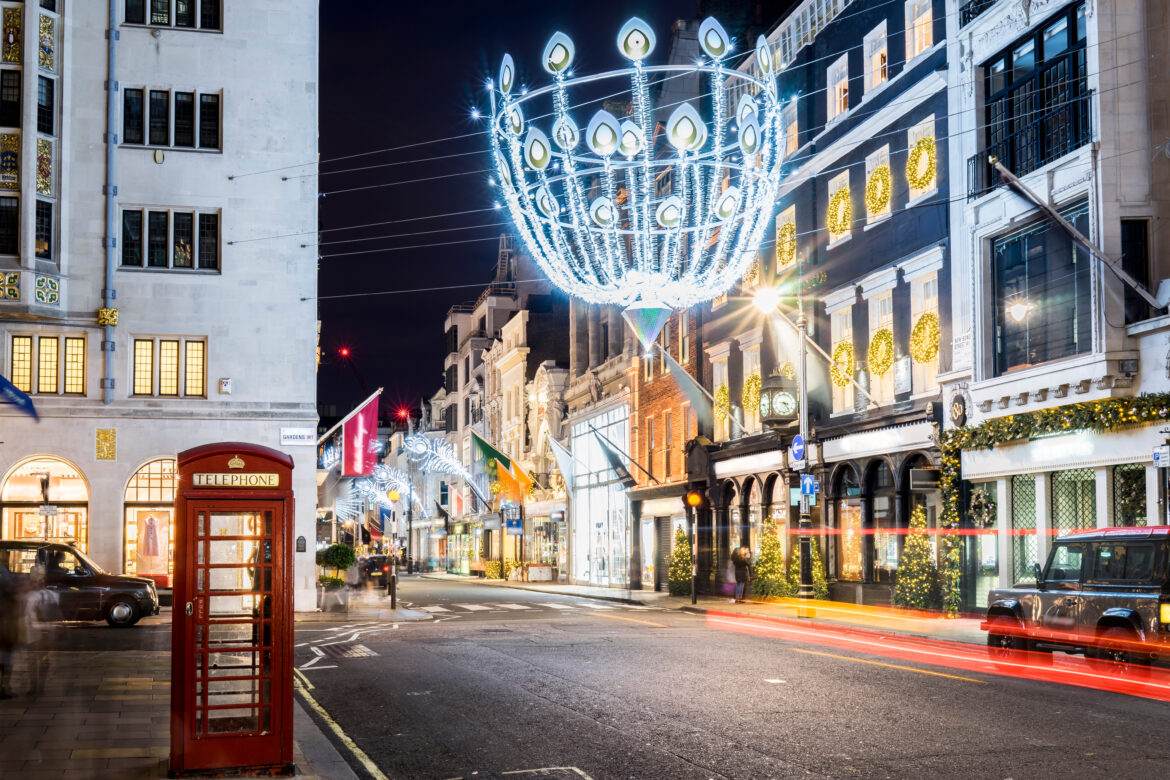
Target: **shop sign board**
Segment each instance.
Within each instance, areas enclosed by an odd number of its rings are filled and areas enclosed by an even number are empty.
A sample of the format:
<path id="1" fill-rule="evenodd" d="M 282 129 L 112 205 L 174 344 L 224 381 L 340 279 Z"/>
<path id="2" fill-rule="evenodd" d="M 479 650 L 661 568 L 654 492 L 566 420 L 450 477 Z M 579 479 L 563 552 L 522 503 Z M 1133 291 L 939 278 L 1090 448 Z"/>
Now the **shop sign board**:
<path id="1" fill-rule="evenodd" d="M 58 507 L 55 505 L 46 505 L 48 504 L 38 506 L 38 514 L 47 517 L 56 516 Z"/>
<path id="2" fill-rule="evenodd" d="M 523 522 L 521 518 L 517 517 L 514 518 L 510 517 L 506 519 L 506 533 L 509 535 L 523 535 Z"/>
<path id="3" fill-rule="evenodd" d="M 226 473 L 193 473 L 193 487 L 261 488 L 279 488 L 279 475 L 275 473 L 261 473 L 230 472 Z"/>

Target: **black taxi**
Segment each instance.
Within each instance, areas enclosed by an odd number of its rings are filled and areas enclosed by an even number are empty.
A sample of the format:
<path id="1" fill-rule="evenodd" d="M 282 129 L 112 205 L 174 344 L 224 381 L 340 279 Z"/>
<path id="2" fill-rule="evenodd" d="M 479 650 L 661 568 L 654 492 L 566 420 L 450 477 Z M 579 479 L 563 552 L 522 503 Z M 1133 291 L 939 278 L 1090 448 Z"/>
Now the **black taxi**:
<path id="1" fill-rule="evenodd" d="M 1117 673 L 1142 675 L 1151 662 L 1170 660 L 1170 526 L 1097 528 L 1054 538 L 1045 566 L 1034 565 L 1036 583 L 991 590 L 986 620 L 980 626 L 988 632 L 987 643 L 993 661 L 1018 659 L 1023 651 L 1084 653 L 1093 664 Z"/>

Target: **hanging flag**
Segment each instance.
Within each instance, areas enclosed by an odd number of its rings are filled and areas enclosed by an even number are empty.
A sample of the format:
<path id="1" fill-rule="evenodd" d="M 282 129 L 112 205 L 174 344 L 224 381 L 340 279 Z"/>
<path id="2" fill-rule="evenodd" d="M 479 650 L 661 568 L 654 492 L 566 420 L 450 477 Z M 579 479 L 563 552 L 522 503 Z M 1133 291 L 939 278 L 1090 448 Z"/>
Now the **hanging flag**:
<path id="1" fill-rule="evenodd" d="M 39 417 L 32 400 L 28 395 L 13 385 L 7 378 L 0 376 L 0 402 L 16 406 L 19 410 L 32 417 L 39 423 Z"/>
<path id="2" fill-rule="evenodd" d="M 594 428 L 590 426 L 600 445 L 608 463 L 626 489 L 631 488 L 637 485 L 637 480 L 633 478 L 616 448 L 609 440 Z"/>
<path id="3" fill-rule="evenodd" d="M 378 459 L 374 446 L 376 440 L 378 413 L 378 394 L 374 394 L 345 421 L 343 428 L 343 457 L 342 476 L 368 476 L 372 475 Z"/>
<path id="4" fill-rule="evenodd" d="M 704 390 L 688 371 L 684 368 L 669 354 L 669 350 L 663 349 L 660 345 L 656 345 L 656 349 L 665 357 L 671 374 L 684 394 L 690 402 L 698 421 L 700 430 L 711 430 L 713 426 L 713 403 L 707 396 Z"/>
<path id="5" fill-rule="evenodd" d="M 386 536 L 392 536 L 393 528 L 393 519 L 392 510 L 387 507 L 379 507 L 379 522 L 378 533 L 379 537 Z"/>
<path id="6" fill-rule="evenodd" d="M 546 432 L 549 445 L 553 453 L 564 482 L 567 491 L 574 491 L 575 479 L 574 461 L 570 452 L 562 445 L 555 440 L 551 435 Z"/>
<path id="7" fill-rule="evenodd" d="M 492 474 L 489 469 L 489 477 L 509 488 L 514 484 L 521 497 L 526 494 L 533 480 L 516 462 L 491 445 L 476 432 L 472 431 L 473 442 L 480 452 L 485 465 L 495 461 L 496 467 L 496 473 Z"/>

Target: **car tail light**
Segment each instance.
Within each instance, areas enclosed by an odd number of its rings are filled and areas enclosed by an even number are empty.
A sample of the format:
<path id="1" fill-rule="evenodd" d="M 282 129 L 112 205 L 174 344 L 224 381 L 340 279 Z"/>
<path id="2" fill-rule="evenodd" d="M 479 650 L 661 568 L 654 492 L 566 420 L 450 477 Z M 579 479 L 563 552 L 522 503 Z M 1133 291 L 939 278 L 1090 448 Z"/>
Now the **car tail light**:
<path id="1" fill-rule="evenodd" d="M 382 567 L 383 572 L 388 572 L 390 568 L 388 565 Z"/>

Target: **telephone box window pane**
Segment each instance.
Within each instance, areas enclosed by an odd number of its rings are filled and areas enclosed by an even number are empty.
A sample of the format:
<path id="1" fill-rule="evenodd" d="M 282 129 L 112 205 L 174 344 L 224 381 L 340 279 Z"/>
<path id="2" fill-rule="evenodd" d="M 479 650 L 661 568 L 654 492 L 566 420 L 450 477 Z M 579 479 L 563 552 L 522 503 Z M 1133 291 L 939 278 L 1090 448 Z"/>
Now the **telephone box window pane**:
<path id="1" fill-rule="evenodd" d="M 122 245 L 121 262 L 122 266 L 141 267 L 143 263 L 142 227 L 143 223 L 143 215 L 141 211 L 124 211 L 122 217 Z"/>
<path id="2" fill-rule="evenodd" d="M 59 388 L 58 381 L 58 356 L 59 343 L 58 338 L 41 336 L 38 341 L 38 393 L 57 393 Z"/>
<path id="3" fill-rule="evenodd" d="M 129 144 L 142 144 L 144 140 L 144 113 L 143 109 L 144 93 L 143 89 L 125 89 L 124 94 L 123 119 L 123 142 Z"/>
<path id="4" fill-rule="evenodd" d="M 176 92 L 174 104 L 175 120 L 174 146 L 179 147 L 195 147 L 195 142 L 194 130 L 195 114 L 194 93 Z"/>
<path id="5" fill-rule="evenodd" d="M 159 394 L 171 396 L 178 395 L 179 381 L 179 342 L 172 340 L 164 340 L 159 342 Z"/>
<path id="6" fill-rule="evenodd" d="M 149 119 L 150 137 L 149 141 L 151 145 L 162 146 L 168 145 L 170 141 L 169 92 L 153 90 L 150 93 L 150 112 Z"/>
<path id="7" fill-rule="evenodd" d="M 146 339 L 139 339 L 134 341 L 134 395 L 153 395 L 154 390 L 153 381 L 153 360 L 154 344 L 152 340 Z"/>
<path id="8" fill-rule="evenodd" d="M 167 212 L 150 211 L 148 218 L 148 251 L 147 262 L 149 267 L 167 267 L 168 241 L 168 228 L 169 216 Z"/>
<path id="9" fill-rule="evenodd" d="M 85 394 L 85 338 L 65 338 L 65 365 L 64 392 L 71 394 Z"/>
<path id="10" fill-rule="evenodd" d="M 173 217 L 173 266 L 177 268 L 193 268 L 194 226 L 194 214 L 185 212 L 174 212 Z"/>
<path id="11" fill-rule="evenodd" d="M 20 390 L 27 393 L 32 392 L 32 337 L 24 336 L 14 336 L 12 340 L 12 382 Z"/>
<path id="12" fill-rule="evenodd" d="M 187 341 L 185 345 L 185 395 L 200 397 L 205 396 L 205 343 L 198 341 Z"/>

